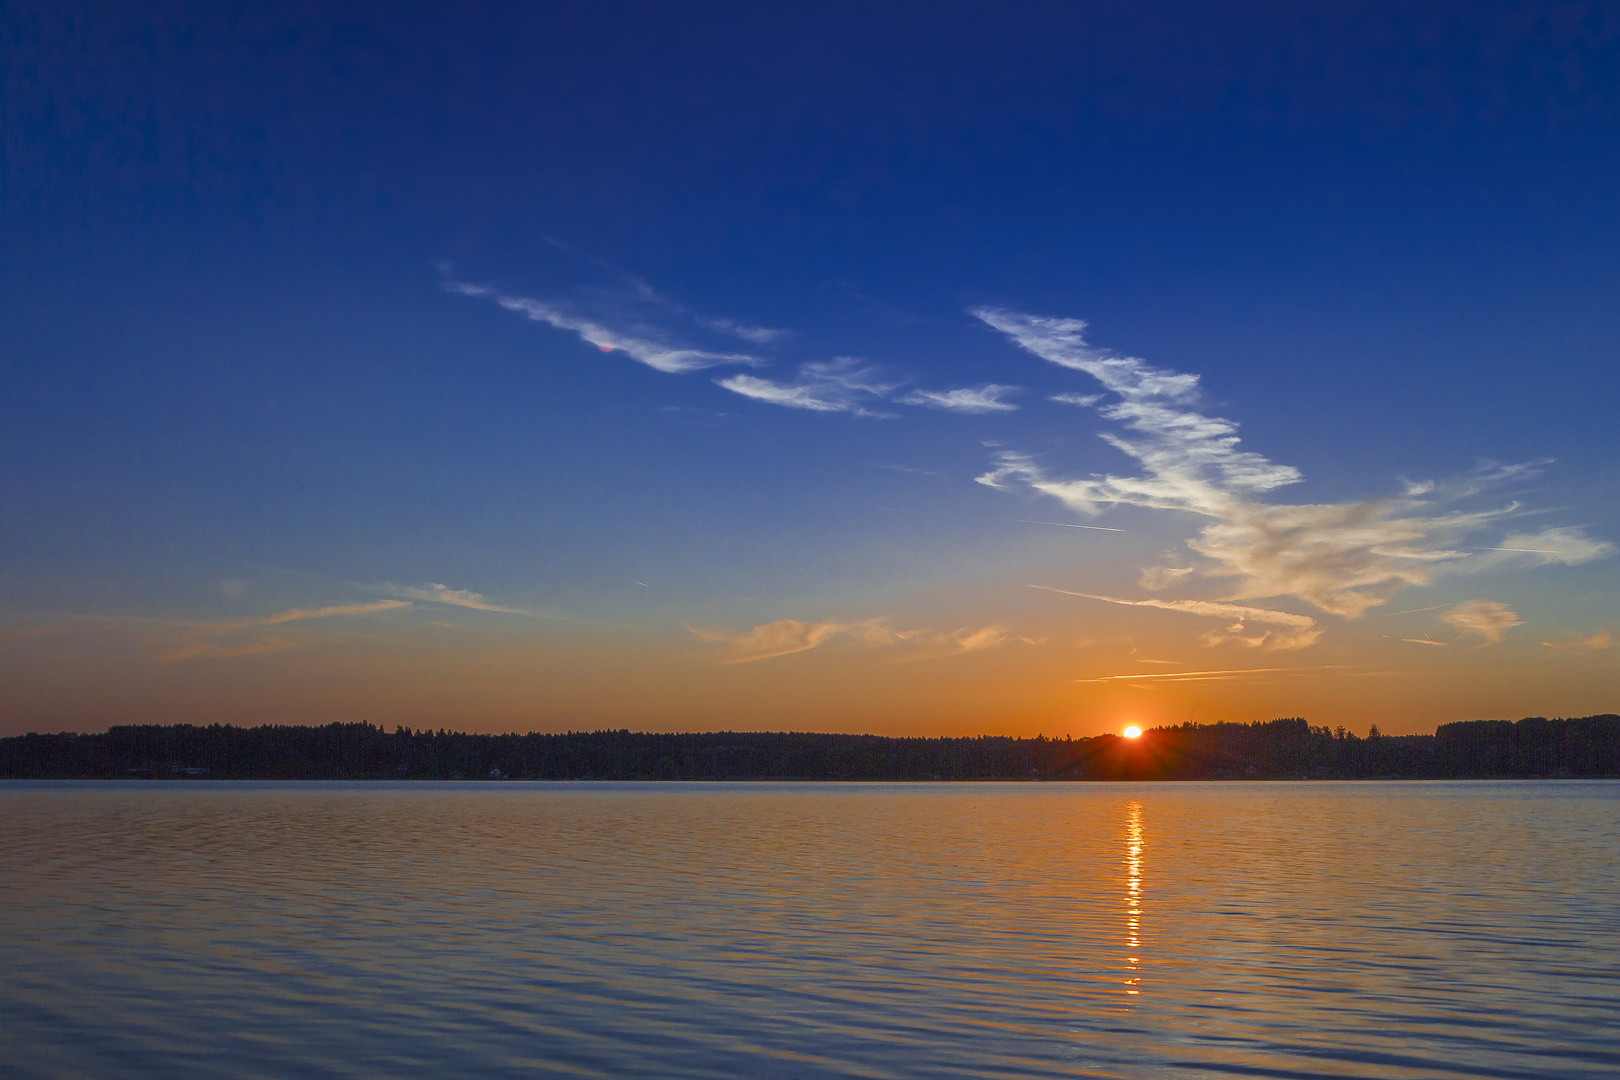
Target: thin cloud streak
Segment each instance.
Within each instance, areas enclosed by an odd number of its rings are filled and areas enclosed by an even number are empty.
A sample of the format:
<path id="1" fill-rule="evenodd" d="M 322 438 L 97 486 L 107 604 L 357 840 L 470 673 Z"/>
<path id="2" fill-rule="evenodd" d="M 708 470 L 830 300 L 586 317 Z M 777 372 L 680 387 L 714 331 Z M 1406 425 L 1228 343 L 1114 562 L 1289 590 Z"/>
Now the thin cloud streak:
<path id="1" fill-rule="evenodd" d="M 364 603 L 293 609 L 258 618 L 182 624 L 192 640 L 160 652 L 155 659 L 160 663 L 169 663 L 198 658 L 225 659 L 289 649 L 301 645 L 301 640 L 280 636 L 267 636 L 251 641 L 227 640 L 258 628 L 313 620 L 378 614 L 411 606 L 410 600 L 380 600 Z"/>
<path id="2" fill-rule="evenodd" d="M 894 414 L 872 409 L 871 402 L 885 399 L 893 388 L 879 379 L 875 369 L 851 357 L 839 357 L 831 361 L 806 363 L 800 367 L 797 381 L 784 383 L 740 373 L 717 381 L 717 385 L 734 393 L 773 405 L 819 412 L 844 412 L 868 418 L 892 418 Z"/>
<path id="3" fill-rule="evenodd" d="M 788 336 L 790 332 L 785 330 L 755 326 L 731 319 L 698 317 L 696 321 L 709 328 L 755 344 L 765 345 L 774 343 Z"/>
<path id="4" fill-rule="evenodd" d="M 558 303 L 503 293 L 491 287 L 448 280 L 442 285 L 446 291 L 465 296 L 490 299 L 503 308 L 558 329 L 575 333 L 584 341 L 604 352 L 618 351 L 645 365 L 669 374 L 682 374 L 717 366 L 736 364 L 759 366 L 763 361 L 749 354 L 715 352 L 674 345 L 618 331 L 592 319 L 577 314 Z"/>
<path id="5" fill-rule="evenodd" d="M 1071 591 L 1043 585 L 1029 585 L 1035 589 L 1126 606 L 1143 607 L 1208 617 L 1233 620 L 1224 634 L 1205 635 L 1208 644 L 1233 641 L 1250 646 L 1277 650 L 1300 648 L 1315 644 L 1323 631 L 1314 618 L 1287 612 L 1221 602 L 1190 599 L 1174 600 L 1145 599 L 1135 600 Z M 1284 628 L 1263 630 L 1260 634 L 1245 636 L 1244 632 L 1250 622 Z"/>
<path id="6" fill-rule="evenodd" d="M 467 590 L 454 589 L 442 584 L 430 583 L 422 587 L 409 587 L 390 584 L 382 586 L 382 590 L 406 598 L 490 612 L 524 615 L 532 615 L 536 613 L 496 604 L 481 594 Z"/>
<path id="7" fill-rule="evenodd" d="M 1007 396 L 1019 392 L 1020 388 L 1014 386 L 991 383 L 975 388 L 962 388 L 943 391 L 915 390 L 897 399 L 899 403 L 964 414 L 1006 413 L 1018 410 L 1018 406 L 1005 400 Z"/>
<path id="8" fill-rule="evenodd" d="M 1249 675 L 1269 674 L 1300 669 L 1274 667 L 1270 668 L 1226 669 L 1163 673 L 1131 673 L 1072 680 L 1077 683 L 1097 683 L 1117 681 L 1144 681 L 1148 680 L 1169 681 L 1196 681 L 1239 678 Z"/>
<path id="9" fill-rule="evenodd" d="M 865 646 L 881 646 L 894 644 L 918 633 L 895 630 L 884 617 L 850 622 L 827 620 L 812 623 L 793 619 L 783 619 L 757 625 L 745 633 L 737 634 L 697 627 L 687 627 L 688 631 L 704 640 L 737 648 L 743 654 L 720 661 L 727 666 L 770 659 L 810 650 L 839 637 L 845 637 Z"/>
<path id="10" fill-rule="evenodd" d="M 303 620 L 376 613 L 410 606 L 410 600 L 380 600 L 366 603 L 327 606 L 318 608 L 289 610 L 259 619 L 225 625 L 272 625 Z"/>
<path id="11" fill-rule="evenodd" d="M 1104 531 L 1122 533 L 1127 531 L 1119 528 L 1093 526 L 1071 523 L 1063 523 L 1024 519 L 1002 519 L 1011 522 L 1034 524 L 1094 531 Z"/>
<path id="12" fill-rule="evenodd" d="M 757 625 L 743 633 L 688 626 L 687 631 L 705 641 L 738 650 L 738 654 L 719 660 L 720 664 L 728 666 L 773 659 L 811 650 L 839 639 L 846 639 L 860 647 L 879 648 L 907 645 L 924 650 L 908 659 L 928 659 L 979 651 L 998 647 L 1010 640 L 1011 630 L 1005 626 L 964 627 L 948 633 L 923 629 L 903 630 L 895 628 L 886 616 L 861 620 L 823 620 L 815 622 L 785 619 Z"/>

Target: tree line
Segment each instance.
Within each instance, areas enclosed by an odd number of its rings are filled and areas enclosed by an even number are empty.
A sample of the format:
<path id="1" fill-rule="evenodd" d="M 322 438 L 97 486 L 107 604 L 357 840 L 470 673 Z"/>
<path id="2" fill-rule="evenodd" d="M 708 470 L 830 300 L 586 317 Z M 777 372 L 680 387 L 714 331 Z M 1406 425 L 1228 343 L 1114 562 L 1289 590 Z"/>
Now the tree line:
<path id="1" fill-rule="evenodd" d="M 1186 724 L 1152 729 L 1133 741 L 1111 734 L 1087 738 L 903 737 L 785 732 L 633 733 L 627 730 L 495 735 L 379 727 L 366 722 L 305 726 L 158 725 L 118 726 L 98 734 L 31 734 L 0 739 L 0 778 L 296 779 L 793 780 L 922 781 L 926 780 L 1279 779 L 1380 779 L 1620 777 L 1620 715 L 1561 719 L 1484 720 L 1441 725 L 1433 735 L 1382 736 L 1374 726 L 1366 737 L 1293 718 L 1251 723 Z"/>

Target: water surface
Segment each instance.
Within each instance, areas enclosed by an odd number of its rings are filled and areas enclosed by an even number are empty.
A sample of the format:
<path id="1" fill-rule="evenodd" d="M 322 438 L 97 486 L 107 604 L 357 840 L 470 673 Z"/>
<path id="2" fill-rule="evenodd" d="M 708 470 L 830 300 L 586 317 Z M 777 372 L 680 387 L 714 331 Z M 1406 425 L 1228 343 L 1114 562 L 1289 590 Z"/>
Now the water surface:
<path id="1" fill-rule="evenodd" d="M 1620 1073 L 1620 782 L 1170 784 L 0 783 L 0 1072 L 13 1077 L 731 1076 L 742 1077 L 1598 1077 Z"/>

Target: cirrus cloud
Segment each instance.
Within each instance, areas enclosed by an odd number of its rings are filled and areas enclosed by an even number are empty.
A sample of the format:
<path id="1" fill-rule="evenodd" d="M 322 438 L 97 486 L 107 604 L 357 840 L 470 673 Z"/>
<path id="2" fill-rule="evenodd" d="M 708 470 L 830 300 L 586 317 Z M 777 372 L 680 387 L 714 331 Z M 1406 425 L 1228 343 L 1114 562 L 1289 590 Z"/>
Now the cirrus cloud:
<path id="1" fill-rule="evenodd" d="M 501 307 L 558 329 L 575 333 L 584 341 L 605 352 L 618 351 L 645 365 L 669 374 L 680 374 L 722 365 L 737 364 L 756 366 L 762 361 L 749 354 L 719 352 L 681 346 L 658 340 L 648 333 L 625 332 L 578 313 L 563 303 L 513 295 L 488 286 L 448 280 L 442 285 L 446 291 L 465 296 L 491 299 Z"/>
<path id="2" fill-rule="evenodd" d="M 1096 594 L 1076 592 L 1043 585 L 1032 585 L 1031 588 L 1119 605 L 1149 608 L 1228 620 L 1224 633 L 1205 634 L 1206 643 L 1217 644 L 1228 641 L 1268 649 L 1293 649 L 1311 646 L 1321 637 L 1322 629 L 1314 618 L 1289 612 L 1223 602 L 1192 599 L 1171 600 L 1149 599 L 1132 600 Z M 1260 623 L 1264 628 L 1257 632 L 1248 631 L 1248 623 Z"/>
<path id="3" fill-rule="evenodd" d="M 1093 517 L 1116 505 L 1182 512 L 1205 521 L 1186 546 L 1204 561 L 1197 566 L 1147 571 L 1145 583 L 1161 588 L 1188 574 L 1230 582 L 1224 601 L 1293 596 L 1331 614 L 1355 619 L 1408 586 L 1430 584 L 1442 570 L 1480 570 L 1511 561 L 1540 565 L 1583 562 L 1613 554 L 1614 546 L 1571 527 L 1508 535 L 1495 550 L 1463 546 L 1470 538 L 1520 512 L 1514 501 L 1478 511 L 1453 508 L 1462 500 L 1534 475 L 1536 465 L 1490 466 L 1448 483 L 1408 483 L 1400 493 L 1385 498 L 1338 503 L 1283 503 L 1268 500 L 1273 492 L 1303 480 L 1298 470 L 1240 448 L 1237 423 L 1198 411 L 1199 377 L 1153 367 L 1139 358 L 1115 355 L 1087 344 L 1082 320 L 1033 316 L 985 307 L 972 313 L 1027 351 L 1058 366 L 1086 372 L 1120 400 L 1102 405 L 1092 396 L 1060 395 L 1068 403 L 1093 405 L 1099 414 L 1122 427 L 1100 437 L 1141 466 L 1134 475 L 1096 474 L 1083 478 L 1053 476 L 1034 456 L 1015 450 L 998 451 L 994 467 L 977 479 L 990 487 L 1022 486 L 1054 498 L 1080 514 Z"/>
<path id="4" fill-rule="evenodd" d="M 838 357 L 831 361 L 806 363 L 800 367 L 797 381 L 785 383 L 743 374 L 716 380 L 718 385 L 737 394 L 774 405 L 819 412 L 845 412 L 859 416 L 885 418 L 894 415 L 873 409 L 872 402 L 886 398 L 893 388 L 881 380 L 875 369 L 851 357 Z"/>
<path id="5" fill-rule="evenodd" d="M 1008 396 L 1019 391 L 1019 387 L 991 383 L 978 387 L 962 388 L 943 391 L 915 390 L 896 400 L 901 403 L 925 407 L 943 411 L 967 414 L 1001 413 L 1017 411 L 1018 406 L 1004 400 Z"/>
<path id="6" fill-rule="evenodd" d="M 811 622 L 794 619 L 782 619 L 757 625 L 741 633 L 698 627 L 687 627 L 687 631 L 705 641 L 725 646 L 732 654 L 719 661 L 724 665 L 743 664 L 805 652 L 839 639 L 847 640 L 861 647 L 872 648 L 911 645 L 912 659 L 954 655 L 994 648 L 1010 640 L 1011 630 L 1005 626 L 964 627 L 947 633 L 922 629 L 904 630 L 895 628 L 887 617 L 850 621 L 829 619 Z"/>

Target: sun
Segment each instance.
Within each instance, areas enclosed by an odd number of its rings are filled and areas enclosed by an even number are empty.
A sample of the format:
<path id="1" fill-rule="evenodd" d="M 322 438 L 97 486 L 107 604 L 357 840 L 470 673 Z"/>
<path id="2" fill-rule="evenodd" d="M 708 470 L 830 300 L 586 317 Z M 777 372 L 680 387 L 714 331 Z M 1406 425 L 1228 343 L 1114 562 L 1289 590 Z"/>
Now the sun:
<path id="1" fill-rule="evenodd" d="M 1136 739 L 1142 735 L 1142 729 L 1136 725 L 1129 725 L 1123 729 L 1122 735 L 1128 739 Z"/>

